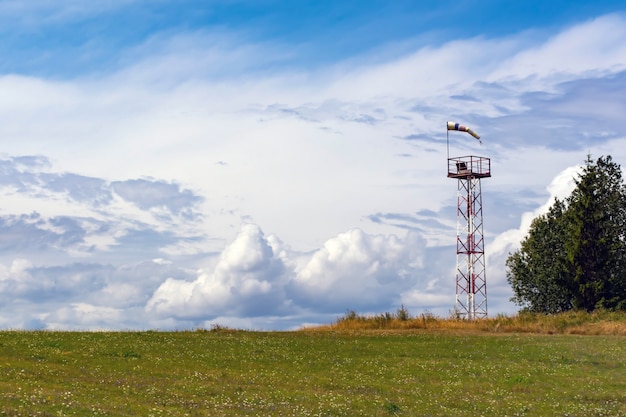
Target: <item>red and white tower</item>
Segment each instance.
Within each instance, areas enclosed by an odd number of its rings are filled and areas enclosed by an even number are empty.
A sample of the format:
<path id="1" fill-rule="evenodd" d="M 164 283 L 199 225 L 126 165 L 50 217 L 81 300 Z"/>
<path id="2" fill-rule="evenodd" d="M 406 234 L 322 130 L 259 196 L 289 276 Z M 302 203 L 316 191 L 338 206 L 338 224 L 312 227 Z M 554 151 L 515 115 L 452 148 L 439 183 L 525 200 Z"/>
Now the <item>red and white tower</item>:
<path id="1" fill-rule="evenodd" d="M 449 139 L 448 142 L 448 163 L 447 174 L 448 178 L 457 179 L 458 187 L 456 259 L 456 295 L 455 312 L 459 317 L 471 320 L 487 317 L 487 297 L 486 270 L 484 248 L 482 197 L 481 190 L 481 179 L 491 177 L 490 158 L 474 156 L 449 157 Z M 448 130 L 457 130 L 467 132 L 479 140 L 479 136 L 468 128 L 448 121 Z"/>

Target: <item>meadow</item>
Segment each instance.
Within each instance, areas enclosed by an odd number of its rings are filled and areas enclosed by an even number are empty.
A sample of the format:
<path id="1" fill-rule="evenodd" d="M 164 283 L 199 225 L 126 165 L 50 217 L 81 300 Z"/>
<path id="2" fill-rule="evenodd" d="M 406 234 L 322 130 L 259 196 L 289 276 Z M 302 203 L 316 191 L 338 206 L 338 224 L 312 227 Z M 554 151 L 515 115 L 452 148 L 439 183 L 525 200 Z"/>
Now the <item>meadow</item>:
<path id="1" fill-rule="evenodd" d="M 378 318 L 348 314 L 332 325 L 289 332 L 258 332 L 216 328 L 192 331 L 96 332 L 0 331 L 0 415 L 28 416 L 379 416 L 626 416 L 626 338 L 616 329 L 626 325 L 623 314 L 602 333 L 597 330 L 604 319 L 586 320 L 594 330 L 584 334 L 579 319 L 569 318 L 570 325 L 558 331 L 523 331 L 518 327 L 507 330 L 502 324 L 482 331 L 470 323 L 457 320 L 440 320 L 430 317 L 402 318 L 390 317 L 387 328 L 360 329 L 345 323 L 374 321 Z M 414 321 L 414 328 L 400 328 L 400 324 Z"/>

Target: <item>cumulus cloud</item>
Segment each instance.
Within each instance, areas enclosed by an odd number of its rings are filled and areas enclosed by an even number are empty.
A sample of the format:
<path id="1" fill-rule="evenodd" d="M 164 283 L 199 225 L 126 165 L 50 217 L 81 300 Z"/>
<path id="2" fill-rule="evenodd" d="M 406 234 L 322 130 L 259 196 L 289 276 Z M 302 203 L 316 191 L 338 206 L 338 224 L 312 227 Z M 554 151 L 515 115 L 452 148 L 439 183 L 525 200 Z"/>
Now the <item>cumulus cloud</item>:
<path id="1" fill-rule="evenodd" d="M 273 314 L 285 306 L 284 287 L 286 276 L 286 266 L 280 256 L 279 248 L 273 245 L 257 225 L 247 224 L 242 226 L 238 236 L 223 250 L 213 271 L 199 270 L 197 279 L 191 282 L 172 278 L 168 278 L 156 291 L 146 306 L 147 311 L 163 316 L 172 316 L 182 318 L 203 318 L 226 314 L 250 315 Z"/>
<path id="2" fill-rule="evenodd" d="M 146 311 L 162 317 L 215 321 L 220 317 L 250 317 L 279 315 L 288 316 L 305 311 L 336 314 L 351 308 L 367 311 L 389 308 L 399 302 L 401 293 L 420 284 L 420 271 L 423 267 L 425 240 L 414 232 L 408 232 L 406 237 L 370 235 L 356 228 L 327 241 L 321 249 L 309 254 L 293 253 L 274 235 L 266 236 L 257 225 L 244 224 L 236 237 L 222 252 L 216 266 L 211 270 L 200 270 L 194 281 L 169 278 L 157 289 L 147 304 Z"/>
<path id="3" fill-rule="evenodd" d="M 419 279 L 419 271 L 423 264 L 423 256 L 426 240 L 414 232 L 408 232 L 404 239 L 396 236 L 368 235 L 359 229 L 355 229 L 328 240 L 297 273 L 290 285 L 290 292 L 296 301 L 304 306 L 321 310 L 329 309 L 333 311 L 349 308 L 369 311 L 387 307 L 398 298 L 399 294 L 417 284 Z"/>

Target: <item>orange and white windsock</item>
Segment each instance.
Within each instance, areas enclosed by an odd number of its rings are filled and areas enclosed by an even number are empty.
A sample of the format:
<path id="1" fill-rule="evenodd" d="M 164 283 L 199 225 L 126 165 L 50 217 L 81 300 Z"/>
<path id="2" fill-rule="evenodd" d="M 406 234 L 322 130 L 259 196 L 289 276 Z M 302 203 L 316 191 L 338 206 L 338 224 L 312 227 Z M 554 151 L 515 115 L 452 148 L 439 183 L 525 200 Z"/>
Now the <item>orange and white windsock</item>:
<path id="1" fill-rule="evenodd" d="M 451 122 L 447 122 L 447 129 L 448 131 L 453 130 L 465 132 L 469 133 L 469 134 L 480 141 L 480 136 L 468 127 L 461 125 L 458 123 Z"/>

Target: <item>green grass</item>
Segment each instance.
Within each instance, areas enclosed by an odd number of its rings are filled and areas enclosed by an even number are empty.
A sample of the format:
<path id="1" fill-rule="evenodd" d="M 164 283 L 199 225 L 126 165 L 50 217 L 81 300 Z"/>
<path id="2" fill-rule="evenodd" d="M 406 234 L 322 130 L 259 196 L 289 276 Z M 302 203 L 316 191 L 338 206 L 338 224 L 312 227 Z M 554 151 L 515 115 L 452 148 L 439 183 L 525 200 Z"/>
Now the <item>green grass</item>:
<path id="1" fill-rule="evenodd" d="M 394 331 L 343 331 L 251 332 L 222 330 L 215 331 L 177 332 L 0 332 L 0 415 L 23 416 L 105 415 L 116 416 L 437 416 L 626 416 L 626 338 L 618 336 L 547 335 L 535 334 L 467 334 L 426 330 Z"/>

